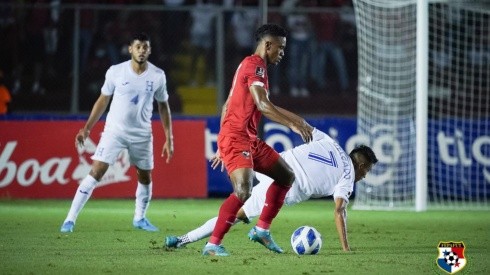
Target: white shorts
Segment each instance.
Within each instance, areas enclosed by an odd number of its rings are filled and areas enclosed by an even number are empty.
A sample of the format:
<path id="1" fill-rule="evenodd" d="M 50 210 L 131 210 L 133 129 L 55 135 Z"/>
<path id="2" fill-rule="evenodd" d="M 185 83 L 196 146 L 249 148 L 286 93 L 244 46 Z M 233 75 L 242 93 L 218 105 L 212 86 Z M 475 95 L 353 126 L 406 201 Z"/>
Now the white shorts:
<path id="1" fill-rule="evenodd" d="M 113 133 L 103 132 L 94 154 L 91 158 L 94 160 L 101 161 L 113 165 L 117 160 L 122 150 L 128 150 L 129 160 L 130 164 L 134 165 L 140 169 L 145 170 L 152 170 L 154 166 L 153 157 L 153 137 L 147 140 L 141 141 L 131 141 L 123 137 L 114 135 Z"/>
<path id="2" fill-rule="evenodd" d="M 261 214 L 265 201 L 267 191 L 273 180 L 267 176 L 260 173 L 256 173 L 256 176 L 260 183 L 253 187 L 251 196 L 247 200 L 242 207 L 248 219 L 251 220 Z M 309 199 L 306 195 L 301 193 L 299 190 L 299 185 L 294 182 L 291 188 L 286 195 L 285 202 L 284 204 L 289 206 Z"/>

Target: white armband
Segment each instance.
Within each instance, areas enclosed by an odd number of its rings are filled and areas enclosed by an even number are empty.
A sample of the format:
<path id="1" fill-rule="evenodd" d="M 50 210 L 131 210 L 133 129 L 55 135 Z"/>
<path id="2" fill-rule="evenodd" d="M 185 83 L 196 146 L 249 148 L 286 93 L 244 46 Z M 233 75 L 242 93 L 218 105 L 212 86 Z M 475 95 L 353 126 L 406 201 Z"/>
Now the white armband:
<path id="1" fill-rule="evenodd" d="M 263 88 L 265 85 L 263 82 L 257 81 L 253 81 L 255 82 L 252 82 L 251 86 L 259 86 Z"/>

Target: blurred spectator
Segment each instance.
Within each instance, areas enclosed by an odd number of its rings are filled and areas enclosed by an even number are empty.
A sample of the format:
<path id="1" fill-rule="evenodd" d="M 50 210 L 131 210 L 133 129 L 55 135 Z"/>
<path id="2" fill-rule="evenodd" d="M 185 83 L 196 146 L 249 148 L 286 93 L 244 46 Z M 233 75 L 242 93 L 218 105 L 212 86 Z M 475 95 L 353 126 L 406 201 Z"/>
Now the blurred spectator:
<path id="1" fill-rule="evenodd" d="M 106 12 L 101 13 L 99 24 L 100 28 L 94 34 L 93 44 L 89 53 L 89 57 L 87 61 L 85 74 L 83 74 L 83 80 L 80 85 L 85 86 L 83 90 L 88 91 L 87 95 L 96 96 L 100 93 L 100 87 L 103 83 L 103 79 L 98 76 L 104 73 L 108 67 L 119 63 L 125 60 L 127 56 L 127 47 L 130 35 L 134 31 L 135 33 L 134 25 L 127 24 L 130 14 L 126 11 L 121 11 L 112 15 Z M 82 108 L 89 108 L 94 99 L 89 97 L 83 97 L 81 103 Z"/>
<path id="2" fill-rule="evenodd" d="M 95 10 L 91 9 L 82 9 L 80 12 L 80 72 L 82 73 L 85 71 L 89 55 L 91 49 L 94 32 L 98 21 L 96 17 Z M 85 0 L 85 4 L 96 4 L 98 0 Z"/>
<path id="3" fill-rule="evenodd" d="M 183 34 L 186 33 L 187 27 L 188 27 L 186 23 L 189 17 L 188 12 L 186 12 L 175 10 L 169 11 L 164 11 L 161 17 L 162 25 L 162 40 L 164 41 L 162 44 L 162 49 L 165 53 L 170 54 L 174 54 L 180 49 L 182 41 L 185 37 Z M 171 8 L 176 8 L 184 6 L 187 2 L 184 0 L 163 0 L 164 6 Z M 173 41 L 172 43 L 168 43 L 168 41 Z"/>
<path id="4" fill-rule="evenodd" d="M 196 86 L 198 77 L 197 74 L 198 70 L 197 70 L 199 58 L 203 57 L 205 65 L 204 74 L 204 79 L 209 87 L 210 86 L 214 85 L 214 51 L 213 44 L 215 39 L 214 36 L 214 25 L 216 14 L 215 5 L 213 0 L 198 0 L 194 8 L 191 13 L 192 20 L 192 24 L 190 32 L 191 36 L 190 38 L 191 46 L 191 71 L 190 78 L 192 86 Z"/>
<path id="5" fill-rule="evenodd" d="M 311 23 L 309 18 L 306 13 L 299 13 L 292 8 L 287 17 L 287 25 L 290 31 L 287 49 L 289 48 L 289 63 L 288 70 L 290 89 L 290 95 L 294 97 L 306 97 L 310 94 L 307 88 L 311 58 L 310 55 L 313 40 Z M 310 4 L 311 0 L 303 0 L 299 1 L 293 1 L 295 6 L 306 6 Z M 290 5 L 289 1 L 285 1 L 282 5 Z"/>
<path id="6" fill-rule="evenodd" d="M 44 42 L 44 47 L 46 56 L 45 65 L 43 69 L 50 77 L 55 77 L 56 73 L 54 67 L 54 62 L 56 53 L 57 55 L 59 40 L 59 22 L 61 9 L 60 8 L 61 0 L 49 0 L 50 7 L 49 12 L 49 16 L 45 26 L 43 30 Z"/>
<path id="7" fill-rule="evenodd" d="M 232 31 L 233 39 L 235 43 L 235 53 L 239 60 L 233 63 L 238 64 L 244 57 L 253 53 L 254 48 L 255 44 L 254 37 L 254 32 L 258 26 L 259 20 L 259 11 L 255 8 L 256 6 L 252 9 L 242 10 L 235 10 L 232 15 L 231 20 Z M 241 0 L 237 0 L 236 7 L 245 6 L 251 6 L 245 1 Z"/>
<path id="8" fill-rule="evenodd" d="M 100 34 L 102 44 L 97 46 L 95 55 L 100 58 L 101 57 L 107 56 L 111 65 L 117 64 L 123 61 L 125 57 L 127 49 L 127 44 L 130 38 L 130 33 L 133 29 L 128 25 L 129 12 L 121 12 L 117 14 L 116 20 L 109 20 L 103 24 L 103 29 Z"/>
<path id="9" fill-rule="evenodd" d="M 317 40 L 315 55 L 312 60 L 312 77 L 319 89 L 325 90 L 327 86 L 327 63 L 332 62 L 335 68 L 336 73 L 338 77 L 338 83 L 341 90 L 344 91 L 348 89 L 349 85 L 349 81 L 347 68 L 344 54 L 341 45 L 341 34 L 342 30 L 341 25 L 341 18 L 338 12 L 322 12 L 318 13 L 312 13 L 311 16 L 315 31 Z M 322 0 L 318 0 L 318 6 L 332 7 L 335 1 L 333 0 L 328 1 Z"/>
<path id="10" fill-rule="evenodd" d="M 176 7 L 184 5 L 186 1 L 184 0 L 163 0 L 164 5 L 171 7 Z"/>
<path id="11" fill-rule="evenodd" d="M 31 92 L 34 94 L 44 94 L 45 90 L 41 83 L 43 73 L 50 77 L 56 77 L 54 66 L 55 55 L 58 49 L 58 23 L 60 15 L 60 0 L 36 0 L 34 4 L 50 4 L 50 8 L 34 8 L 28 16 L 26 28 L 27 37 L 26 50 L 27 58 L 24 64 L 29 65 L 29 69 L 32 69 L 32 85 Z M 20 66 L 17 71 L 13 89 L 14 94 L 18 92 L 21 88 L 21 80 L 24 68 Z"/>
<path id="12" fill-rule="evenodd" d="M 9 90 L 5 84 L 3 71 L 0 70 L 0 115 L 4 115 L 8 113 L 9 111 L 9 107 L 8 109 L 9 104 L 11 101 L 11 95 Z"/>
<path id="13" fill-rule="evenodd" d="M 22 52 L 21 46 L 25 37 L 23 29 L 24 24 L 20 23 L 24 20 L 25 12 L 19 9 L 15 9 L 9 6 L 0 6 L 0 41 L 2 41 L 0 44 L 0 69 L 3 69 L 9 80 L 15 72 L 15 69 L 20 66 L 21 50 Z M 16 0 L 11 2 L 17 2 Z"/>
<path id="14" fill-rule="evenodd" d="M 278 95 L 280 94 L 285 82 L 283 78 L 284 77 L 283 73 L 283 69 L 287 66 L 288 59 L 288 55 L 286 54 L 280 63 L 268 69 L 271 93 L 274 95 Z M 285 19 L 281 13 L 282 12 L 269 12 L 267 18 L 267 22 L 277 24 L 282 26 L 286 25 L 285 23 Z M 269 6 L 277 8 L 281 7 L 282 1 L 280 0 L 269 0 Z"/>

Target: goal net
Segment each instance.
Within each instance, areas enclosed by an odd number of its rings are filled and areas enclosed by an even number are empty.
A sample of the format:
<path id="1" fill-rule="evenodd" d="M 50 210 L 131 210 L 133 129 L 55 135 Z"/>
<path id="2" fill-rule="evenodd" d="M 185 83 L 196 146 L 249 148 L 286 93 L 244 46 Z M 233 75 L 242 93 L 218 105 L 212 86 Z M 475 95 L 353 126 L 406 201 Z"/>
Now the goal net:
<path id="1" fill-rule="evenodd" d="M 490 207 L 487 200 L 490 195 L 490 3 L 483 0 L 475 1 L 448 0 L 444 1 L 429 1 L 428 20 L 429 61 L 428 68 L 428 113 L 427 188 L 430 208 L 486 209 Z M 370 144 L 377 154 L 379 162 L 365 180 L 356 184 L 355 209 L 415 210 L 416 186 L 416 119 L 417 0 L 354 0 L 358 38 L 359 65 L 358 106 L 358 142 Z"/>

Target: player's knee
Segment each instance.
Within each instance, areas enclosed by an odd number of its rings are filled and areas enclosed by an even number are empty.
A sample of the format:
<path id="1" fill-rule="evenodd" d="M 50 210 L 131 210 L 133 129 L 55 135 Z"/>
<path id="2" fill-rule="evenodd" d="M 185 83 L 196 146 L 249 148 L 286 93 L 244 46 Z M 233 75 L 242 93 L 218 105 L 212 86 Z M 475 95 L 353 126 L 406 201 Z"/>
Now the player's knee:
<path id="1" fill-rule="evenodd" d="M 92 165 L 92 167 L 89 173 L 92 177 L 98 181 L 100 181 L 102 177 L 103 177 L 109 166 L 107 163 L 102 162 L 98 161 L 94 161 L 94 162 Z"/>
<path id="2" fill-rule="evenodd" d="M 91 175 L 89 176 L 91 176 L 98 181 L 100 181 L 103 176 L 104 176 L 105 172 L 105 170 L 97 169 L 92 169 L 89 174 Z"/>
<path id="3" fill-rule="evenodd" d="M 237 190 L 236 195 L 239 200 L 244 203 L 251 195 L 251 192 L 247 190 Z"/>
<path id="4" fill-rule="evenodd" d="M 286 182 L 288 186 L 291 186 L 295 180 L 295 175 L 293 171 L 292 170 L 288 170 L 288 173 L 284 176 L 286 176 L 285 184 Z"/>
<path id="5" fill-rule="evenodd" d="M 146 185 L 150 184 L 152 180 L 151 177 L 151 171 L 149 170 L 145 170 L 138 168 L 137 169 L 137 173 L 138 181 L 142 184 Z"/>
<path id="6" fill-rule="evenodd" d="M 138 175 L 138 182 L 140 182 L 142 184 L 147 185 L 151 183 L 151 176 L 147 175 L 143 176 Z"/>

